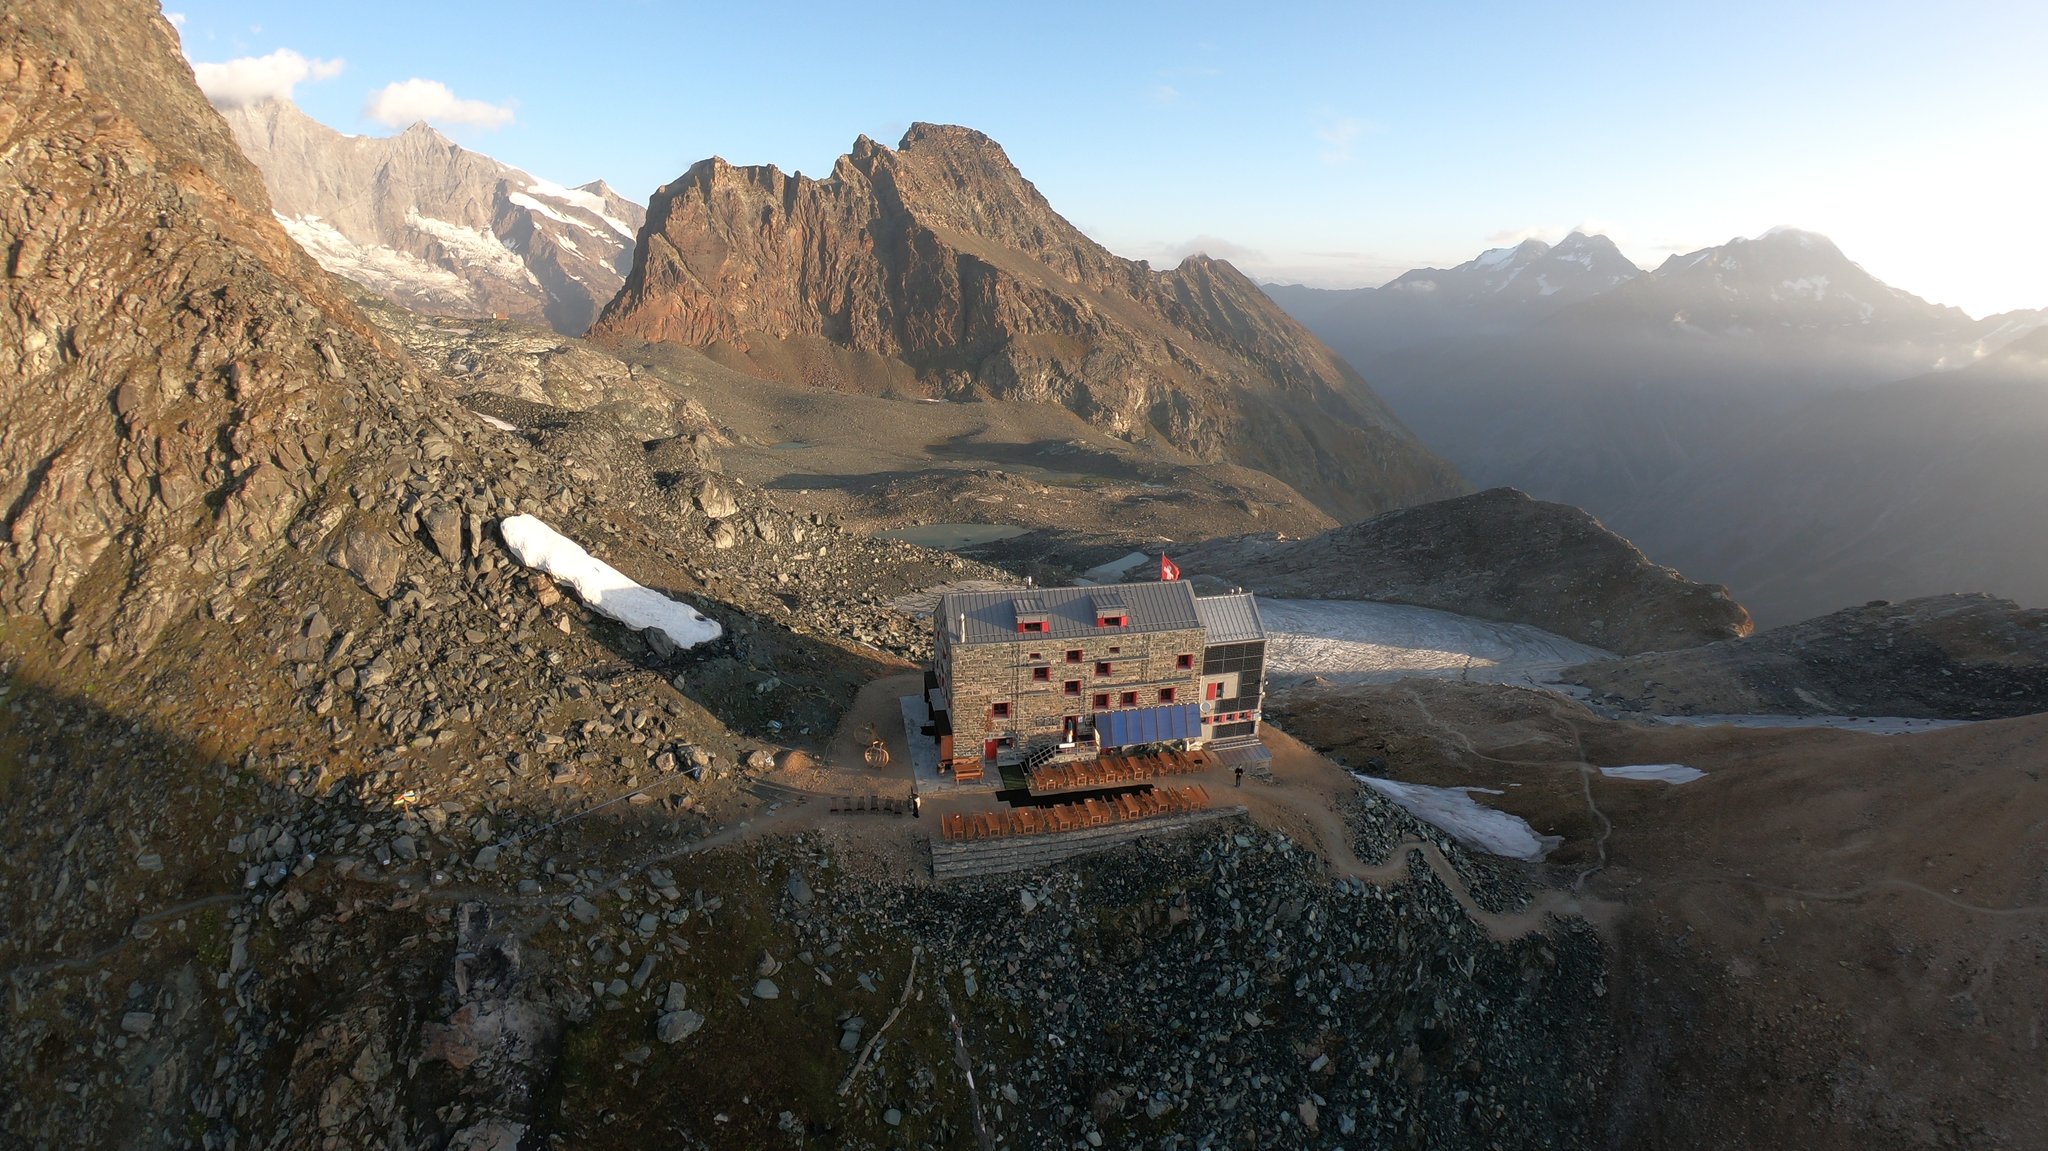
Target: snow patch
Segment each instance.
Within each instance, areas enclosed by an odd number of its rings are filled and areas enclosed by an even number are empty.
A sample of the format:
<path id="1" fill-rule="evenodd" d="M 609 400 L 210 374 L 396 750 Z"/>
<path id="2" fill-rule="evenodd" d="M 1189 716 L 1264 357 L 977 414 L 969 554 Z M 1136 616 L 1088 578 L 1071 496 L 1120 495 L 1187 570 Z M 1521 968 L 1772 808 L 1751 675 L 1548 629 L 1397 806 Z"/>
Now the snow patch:
<path id="1" fill-rule="evenodd" d="M 1473 262 L 1476 267 L 1483 268 L 1491 268 L 1504 264 L 1514 257 L 1518 249 L 1514 248 L 1498 248 L 1487 250 L 1481 253 Z"/>
<path id="2" fill-rule="evenodd" d="M 587 606 L 637 631 L 656 627 L 682 649 L 719 638 L 722 627 L 688 606 L 641 585 L 596 558 L 534 516 L 523 514 L 501 519 L 498 530 L 507 547 L 521 563 L 568 583 Z"/>
<path id="3" fill-rule="evenodd" d="M 1625 765 L 1599 768 L 1605 777 L 1631 780 L 1658 781 L 1674 784 L 1684 784 L 1701 778 L 1706 774 L 1697 768 L 1676 764 L 1655 764 L 1651 765 Z"/>
<path id="4" fill-rule="evenodd" d="M 602 221 L 629 242 L 637 240 L 635 230 L 628 224 L 607 214 L 608 205 L 601 196 L 581 189 L 569 188 L 543 180 L 539 180 L 527 187 L 528 193 L 571 205 L 589 213 Z"/>
<path id="5" fill-rule="evenodd" d="M 385 295 L 406 293 L 436 305 L 461 308 L 478 306 L 474 287 L 458 275 L 404 251 L 382 245 L 357 243 L 316 215 L 289 216 L 273 213 L 290 237 L 326 270 Z"/>
<path id="6" fill-rule="evenodd" d="M 523 280 L 538 286 L 538 282 L 517 255 L 497 236 L 489 232 L 422 215 L 414 208 L 408 207 L 405 219 L 407 225 L 439 241 L 450 256 L 467 266 L 481 268 L 506 279 Z"/>
<path id="7" fill-rule="evenodd" d="M 1522 818 L 1483 806 L 1470 797 L 1477 788 L 1443 788 L 1401 782 L 1353 773 L 1359 782 L 1391 800 L 1421 820 L 1446 833 L 1468 848 L 1519 860 L 1538 862 L 1563 843 L 1562 837 L 1540 835 Z"/>
<path id="8" fill-rule="evenodd" d="M 506 432 L 516 432 L 520 430 L 518 426 L 505 420 L 483 413 L 474 413 L 482 421 L 494 429 Z"/>

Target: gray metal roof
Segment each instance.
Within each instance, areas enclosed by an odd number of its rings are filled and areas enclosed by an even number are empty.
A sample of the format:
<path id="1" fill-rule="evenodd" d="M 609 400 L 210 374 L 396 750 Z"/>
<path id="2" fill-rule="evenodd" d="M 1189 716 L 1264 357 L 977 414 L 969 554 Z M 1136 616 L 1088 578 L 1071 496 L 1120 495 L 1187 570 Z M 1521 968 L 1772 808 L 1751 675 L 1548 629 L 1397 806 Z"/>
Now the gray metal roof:
<path id="1" fill-rule="evenodd" d="M 1201 622 L 1207 633 L 1206 643 L 1210 645 L 1260 640 L 1266 637 L 1254 595 L 1249 592 L 1197 597 L 1196 608 Z"/>
<path id="2" fill-rule="evenodd" d="M 1183 580 L 1085 587 L 1017 589 L 1013 591 L 948 592 L 941 597 L 935 614 L 958 643 L 1018 642 L 1022 637 L 1056 639 L 1116 633 L 1135 633 L 1203 627 L 1191 585 Z M 1114 630 L 1095 627 L 1098 597 L 1106 592 L 1119 597 L 1128 615 L 1128 626 Z M 1044 633 L 1018 633 L 1017 622 L 1020 600 L 1027 615 L 1037 610 L 1045 614 L 1049 625 Z"/>

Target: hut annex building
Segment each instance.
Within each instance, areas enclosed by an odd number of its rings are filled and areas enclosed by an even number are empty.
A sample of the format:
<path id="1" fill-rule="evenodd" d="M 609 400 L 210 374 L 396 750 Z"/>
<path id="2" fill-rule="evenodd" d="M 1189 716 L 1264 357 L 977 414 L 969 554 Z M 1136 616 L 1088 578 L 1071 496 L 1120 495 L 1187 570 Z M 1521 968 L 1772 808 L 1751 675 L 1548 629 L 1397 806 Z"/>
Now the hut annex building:
<path id="1" fill-rule="evenodd" d="M 1163 745 L 1189 750 L 1256 740 L 1263 694 L 1266 634 L 1252 593 L 1198 596 L 1188 582 L 1172 580 L 1114 585 L 946 593 L 934 613 L 935 655 L 927 685 L 941 761 L 960 779 L 1016 764 L 1028 769 L 1060 759 L 1094 757 L 1117 750 Z"/>

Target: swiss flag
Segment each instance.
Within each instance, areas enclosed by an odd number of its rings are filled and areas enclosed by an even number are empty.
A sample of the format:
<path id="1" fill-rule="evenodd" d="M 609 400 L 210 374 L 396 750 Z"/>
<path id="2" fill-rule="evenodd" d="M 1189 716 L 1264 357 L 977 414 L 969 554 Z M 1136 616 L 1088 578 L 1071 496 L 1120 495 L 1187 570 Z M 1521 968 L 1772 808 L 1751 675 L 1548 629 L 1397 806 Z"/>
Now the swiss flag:
<path id="1" fill-rule="evenodd" d="M 1162 582 L 1180 580 L 1181 572 L 1178 566 L 1171 561 L 1163 552 L 1160 561 L 1160 578 Z"/>

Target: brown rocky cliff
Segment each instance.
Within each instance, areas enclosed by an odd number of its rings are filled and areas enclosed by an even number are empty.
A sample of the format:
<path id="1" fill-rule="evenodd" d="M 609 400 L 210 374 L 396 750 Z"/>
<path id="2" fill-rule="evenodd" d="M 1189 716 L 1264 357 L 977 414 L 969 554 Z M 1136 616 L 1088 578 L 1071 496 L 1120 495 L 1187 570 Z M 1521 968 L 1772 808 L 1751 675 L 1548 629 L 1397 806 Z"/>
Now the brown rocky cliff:
<path id="1" fill-rule="evenodd" d="M 1167 273 L 1114 256 L 1062 219 L 992 140 L 967 128 L 918 124 L 894 151 L 863 137 L 823 181 L 709 158 L 655 194 L 627 284 L 591 328 L 592 339 L 678 342 L 704 348 L 751 374 L 849 390 L 878 391 L 898 382 L 880 356 L 907 366 L 922 388 L 957 398 L 991 397 L 1058 404 L 1129 439 L 1156 438 L 1196 460 L 1238 462 L 1275 474 L 1336 514 L 1351 517 L 1457 492 L 1457 475 L 1395 420 L 1360 378 L 1228 264 L 1196 256 Z"/>
<path id="2" fill-rule="evenodd" d="M 1754 627 L 1748 613 L 1722 586 L 1698 583 L 1651 561 L 1631 543 L 1579 508 L 1534 499 L 1515 489 L 1500 488 L 1387 513 L 1301 541 L 1251 535 L 1211 541 L 1175 556 L 1189 577 L 1211 576 L 1275 596 L 1378 600 L 1435 608 L 1485 619 L 1526 624 L 1622 654 L 1685 648 L 1748 635 Z"/>
<path id="3" fill-rule="evenodd" d="M 272 219 L 262 184 L 196 90 L 161 18 L 139 4 L 22 3 L 0 18 L 0 248 L 7 256 L 0 298 L 0 500 L 7 535 L 0 542 L 0 609 L 18 620 L 37 620 L 66 642 L 111 656 L 138 651 L 192 603 L 246 582 L 350 441 L 349 397 L 339 383 L 355 373 L 395 379 L 404 362 L 381 351 L 366 324 Z M 144 91 L 153 78 L 164 90 L 153 100 Z"/>

